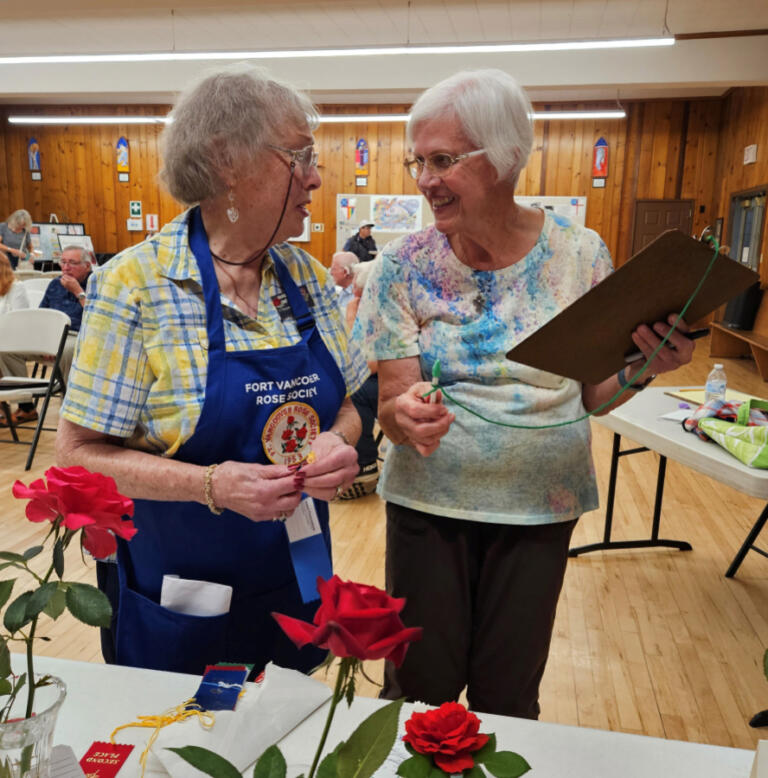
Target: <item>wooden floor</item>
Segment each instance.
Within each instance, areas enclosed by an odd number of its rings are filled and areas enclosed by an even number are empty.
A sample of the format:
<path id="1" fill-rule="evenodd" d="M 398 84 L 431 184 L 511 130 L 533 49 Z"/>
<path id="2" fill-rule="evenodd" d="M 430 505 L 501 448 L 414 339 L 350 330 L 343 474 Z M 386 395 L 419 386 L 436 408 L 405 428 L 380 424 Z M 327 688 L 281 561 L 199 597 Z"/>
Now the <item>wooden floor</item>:
<path id="1" fill-rule="evenodd" d="M 734 580 L 724 579 L 724 571 L 763 506 L 760 502 L 669 462 L 661 526 L 664 536 L 690 540 L 694 551 L 642 550 L 597 553 L 570 560 L 556 623 L 551 655 L 541 692 L 542 720 L 714 744 L 752 748 L 768 731 L 752 729 L 746 724 L 753 714 L 768 707 L 768 686 L 761 669 L 763 651 L 768 647 L 768 559 L 750 552 Z M 343 578 L 383 586 L 384 534 L 383 505 L 376 495 L 331 507 L 336 572 Z M 22 506 L 9 493 L 14 479 L 31 480 L 53 463 L 53 433 L 46 434 L 30 474 L 22 473 L 27 447 L 0 445 L 0 522 L 3 549 L 21 551 L 41 539 L 40 528 L 24 520 Z M 648 536 L 658 456 L 648 453 L 622 459 L 615 517 L 615 537 L 631 539 Z M 54 640 L 37 646 L 40 654 L 100 662 L 97 633 L 64 615 L 47 632 Z M 724 360 L 730 386 L 768 398 L 768 389 L 749 360 Z M 693 363 L 674 374 L 656 379 L 659 384 L 702 384 L 711 364 L 708 341 L 702 340 Z M 593 424 L 595 462 L 601 497 L 605 498 L 612 434 Z M 576 529 L 574 545 L 601 539 L 603 521 L 602 509 L 585 515 Z M 66 578 L 94 581 L 94 569 L 82 562 L 76 549 L 70 549 Z M 374 696 L 377 689 L 367 683 L 359 691 Z M 368 673 L 380 678 L 379 662 Z M 763 531 L 762 546 L 768 548 L 768 532 Z"/>

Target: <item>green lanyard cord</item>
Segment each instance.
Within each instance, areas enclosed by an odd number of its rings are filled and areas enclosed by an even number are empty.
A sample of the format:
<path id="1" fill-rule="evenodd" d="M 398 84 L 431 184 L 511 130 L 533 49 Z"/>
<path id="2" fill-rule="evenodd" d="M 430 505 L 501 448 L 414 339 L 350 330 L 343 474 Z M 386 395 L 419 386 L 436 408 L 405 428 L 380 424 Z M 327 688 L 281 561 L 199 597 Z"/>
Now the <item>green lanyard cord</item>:
<path id="1" fill-rule="evenodd" d="M 439 359 L 434 362 L 432 373 L 432 388 L 421 397 L 425 398 L 439 390 L 443 393 L 448 400 L 469 413 L 486 422 L 494 425 L 517 429 L 545 429 L 562 427 L 581 422 L 609 407 L 636 382 L 643 376 L 660 350 L 664 347 L 672 334 L 676 330 L 678 321 L 684 318 L 685 314 L 693 301 L 699 293 L 705 281 L 712 269 L 719 253 L 720 246 L 714 236 L 708 235 L 703 239 L 714 246 L 714 252 L 711 260 L 698 284 L 681 310 L 675 323 L 653 352 L 641 370 L 631 379 L 611 398 L 595 409 L 575 419 L 548 424 L 538 425 L 525 425 L 508 423 L 491 419 L 470 408 L 449 394 L 440 383 L 441 369 Z"/>

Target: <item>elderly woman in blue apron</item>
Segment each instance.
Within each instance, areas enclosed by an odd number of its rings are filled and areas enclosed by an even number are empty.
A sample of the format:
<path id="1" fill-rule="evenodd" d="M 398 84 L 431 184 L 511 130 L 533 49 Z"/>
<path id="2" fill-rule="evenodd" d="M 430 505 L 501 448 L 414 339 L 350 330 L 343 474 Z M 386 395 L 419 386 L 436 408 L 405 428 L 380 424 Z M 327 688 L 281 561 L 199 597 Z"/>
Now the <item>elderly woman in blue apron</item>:
<path id="1" fill-rule="evenodd" d="M 269 616 L 273 610 L 310 620 L 316 609 L 315 577 L 331 575 L 327 503 L 351 484 L 358 470 L 355 448 L 361 424 L 348 396 L 366 379 L 365 360 L 347 338 L 336 302 L 333 279 L 323 266 L 286 239 L 301 233 L 313 192 L 321 185 L 312 131 L 317 115 L 308 98 L 256 69 L 239 66 L 208 77 L 183 94 L 163 135 L 164 179 L 173 197 L 192 206 L 149 239 L 117 255 L 92 278 L 57 439 L 58 462 L 107 473 L 135 501 L 137 536 L 118 548 L 117 565 L 100 562 L 96 571 L 115 608 L 112 629 L 101 637 L 106 660 L 134 666 L 198 673 L 219 660 L 253 663 L 257 671 L 268 661 L 308 671 L 323 655 L 313 647 L 297 650 Z M 224 593 L 224 604 L 208 607 L 209 596 Z"/>

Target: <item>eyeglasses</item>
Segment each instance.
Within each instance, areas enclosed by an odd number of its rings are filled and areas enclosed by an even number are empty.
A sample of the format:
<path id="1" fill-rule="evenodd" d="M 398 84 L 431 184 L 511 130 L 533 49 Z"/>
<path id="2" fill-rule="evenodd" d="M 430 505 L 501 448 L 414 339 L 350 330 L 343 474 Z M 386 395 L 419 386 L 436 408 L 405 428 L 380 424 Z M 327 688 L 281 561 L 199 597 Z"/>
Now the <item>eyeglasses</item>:
<path id="1" fill-rule="evenodd" d="M 319 157 L 318 153 L 314 150 L 314 146 L 311 144 L 299 150 L 294 150 L 271 144 L 267 144 L 269 148 L 286 153 L 291 156 L 291 162 L 297 164 L 306 172 L 317 166 Z"/>
<path id="2" fill-rule="evenodd" d="M 417 154 L 413 159 L 408 159 L 404 161 L 404 165 L 409 172 L 412 178 L 418 179 L 425 168 L 433 175 L 439 177 L 443 177 L 448 174 L 456 164 L 465 159 L 481 154 L 485 153 L 485 149 L 478 149 L 473 151 L 457 155 L 453 155 L 443 152 L 431 154 L 425 158 Z"/>

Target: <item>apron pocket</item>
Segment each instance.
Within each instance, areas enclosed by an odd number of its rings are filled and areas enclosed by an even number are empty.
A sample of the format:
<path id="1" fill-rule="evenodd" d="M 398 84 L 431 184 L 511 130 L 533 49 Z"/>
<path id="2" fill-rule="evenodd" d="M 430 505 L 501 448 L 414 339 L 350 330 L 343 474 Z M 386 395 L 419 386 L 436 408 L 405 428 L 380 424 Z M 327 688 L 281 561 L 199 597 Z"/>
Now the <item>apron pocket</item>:
<path id="1" fill-rule="evenodd" d="M 116 644 L 116 664 L 202 675 L 206 665 L 226 660 L 226 639 L 229 614 L 208 617 L 194 616 L 179 613 L 167 609 L 135 591 L 122 585 L 118 613 Z"/>

